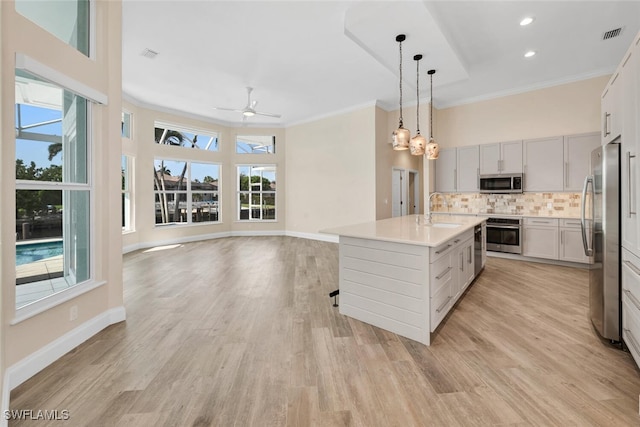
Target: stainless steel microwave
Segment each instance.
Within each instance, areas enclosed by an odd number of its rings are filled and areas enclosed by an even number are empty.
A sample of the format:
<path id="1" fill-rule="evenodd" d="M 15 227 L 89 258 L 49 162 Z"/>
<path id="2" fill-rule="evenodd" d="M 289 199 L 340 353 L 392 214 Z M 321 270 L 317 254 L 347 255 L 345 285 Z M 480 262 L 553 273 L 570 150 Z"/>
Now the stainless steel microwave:
<path id="1" fill-rule="evenodd" d="M 480 193 L 523 193 L 523 174 L 519 174 L 510 174 L 488 175 L 480 175 Z"/>

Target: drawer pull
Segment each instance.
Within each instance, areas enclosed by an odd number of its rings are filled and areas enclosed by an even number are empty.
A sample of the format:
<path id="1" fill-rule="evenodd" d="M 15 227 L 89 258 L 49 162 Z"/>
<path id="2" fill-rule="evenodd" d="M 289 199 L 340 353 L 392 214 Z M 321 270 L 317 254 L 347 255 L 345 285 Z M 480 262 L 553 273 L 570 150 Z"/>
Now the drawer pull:
<path id="1" fill-rule="evenodd" d="M 635 307 L 639 310 L 640 310 L 640 302 L 630 290 L 626 289 L 624 291 L 627 295 Z"/>
<path id="2" fill-rule="evenodd" d="M 454 244 L 456 244 L 460 242 L 460 239 L 456 239 L 454 242 Z"/>
<path id="3" fill-rule="evenodd" d="M 447 250 L 453 245 L 449 244 L 446 247 L 446 248 L 439 250 L 441 251 L 436 251 L 435 253 L 436 255 L 446 251 Z"/>
<path id="4" fill-rule="evenodd" d="M 551 222 L 550 221 L 536 220 L 531 220 L 532 223 L 545 224 L 551 224 Z"/>
<path id="5" fill-rule="evenodd" d="M 448 297 L 441 306 L 437 309 L 436 310 L 437 313 L 440 313 L 447 305 L 449 301 L 452 297 L 453 296 L 448 296 Z"/>
<path id="6" fill-rule="evenodd" d="M 439 280 L 447 274 L 452 268 L 450 265 L 446 270 L 441 273 L 439 274 L 441 275 L 436 276 L 436 279 Z"/>
<path id="7" fill-rule="evenodd" d="M 631 262 L 627 260 L 624 261 L 624 262 L 635 274 L 640 276 L 640 269 Z"/>
<path id="8" fill-rule="evenodd" d="M 635 338 L 631 330 L 627 328 L 623 328 L 624 331 L 627 332 L 628 338 L 629 338 L 628 341 L 633 345 L 631 346 L 635 349 L 636 353 L 640 354 L 640 347 L 639 347 Z"/>

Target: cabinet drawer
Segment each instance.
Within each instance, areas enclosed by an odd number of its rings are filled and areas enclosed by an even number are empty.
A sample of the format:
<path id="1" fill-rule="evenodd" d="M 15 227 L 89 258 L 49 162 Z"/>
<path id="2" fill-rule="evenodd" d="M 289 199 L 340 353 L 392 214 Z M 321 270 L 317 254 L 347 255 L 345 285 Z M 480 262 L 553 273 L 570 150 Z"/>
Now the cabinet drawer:
<path id="1" fill-rule="evenodd" d="M 454 240 L 451 240 L 437 247 L 430 248 L 430 263 L 433 263 L 440 258 L 450 253 L 455 245 Z"/>
<path id="2" fill-rule="evenodd" d="M 557 227 L 559 223 L 558 219 L 556 218 L 535 218 L 527 217 L 529 218 L 524 218 L 524 225 L 544 226 Z"/>
<path id="3" fill-rule="evenodd" d="M 628 299 L 623 296 L 622 313 L 622 337 L 637 364 L 640 365 L 640 323 L 638 320 L 638 314 L 636 309 L 630 304 Z"/>
<path id="4" fill-rule="evenodd" d="M 430 296 L 434 296 L 440 289 L 451 281 L 454 271 L 453 258 L 453 254 L 451 250 L 448 250 L 447 254 L 442 256 L 436 261 L 430 264 Z"/>
<path id="5" fill-rule="evenodd" d="M 561 219 L 560 221 L 560 225 L 561 227 L 570 228 L 581 228 L 581 223 L 580 219 Z"/>
<path id="6" fill-rule="evenodd" d="M 630 305 L 636 307 L 640 316 L 640 259 L 625 249 L 622 250 L 622 291 L 623 297 L 627 299 Z"/>
<path id="7" fill-rule="evenodd" d="M 452 299 L 451 290 L 451 280 L 439 289 L 439 291 L 431 298 L 430 309 L 430 326 L 431 332 L 433 332 L 451 308 Z"/>

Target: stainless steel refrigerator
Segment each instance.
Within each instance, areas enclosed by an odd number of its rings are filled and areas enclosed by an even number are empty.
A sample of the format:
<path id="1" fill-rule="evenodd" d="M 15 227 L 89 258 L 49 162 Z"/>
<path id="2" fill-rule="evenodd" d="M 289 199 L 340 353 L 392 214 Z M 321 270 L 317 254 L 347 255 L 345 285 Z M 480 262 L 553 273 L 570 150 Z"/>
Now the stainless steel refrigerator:
<path id="1" fill-rule="evenodd" d="M 582 196 L 582 213 L 581 217 L 583 245 L 587 256 L 593 256 L 593 262 L 589 271 L 589 308 L 591 321 L 601 336 L 612 341 L 620 341 L 620 207 L 620 145 L 618 140 L 591 151 L 590 172 L 585 181 Z"/>

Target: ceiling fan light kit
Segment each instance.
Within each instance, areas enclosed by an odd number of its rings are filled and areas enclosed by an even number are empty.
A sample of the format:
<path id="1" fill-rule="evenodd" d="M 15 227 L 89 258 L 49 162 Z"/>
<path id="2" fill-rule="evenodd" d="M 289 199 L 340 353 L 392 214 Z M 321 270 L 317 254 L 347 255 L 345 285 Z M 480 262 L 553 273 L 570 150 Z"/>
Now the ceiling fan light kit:
<path id="1" fill-rule="evenodd" d="M 410 132 L 403 127 L 402 106 L 402 43 L 406 38 L 405 34 L 401 34 L 396 36 L 396 40 L 399 44 L 400 58 L 399 72 L 400 72 L 399 86 L 400 90 L 400 101 L 399 103 L 400 107 L 399 126 L 393 133 L 392 145 L 394 150 L 407 150 L 409 147 L 410 136 Z"/>
<path id="2" fill-rule="evenodd" d="M 280 118 L 282 115 L 272 113 L 255 111 L 255 108 L 257 104 L 256 100 L 251 101 L 251 93 L 253 89 L 252 87 L 246 87 L 247 91 L 247 105 L 242 109 L 236 109 L 221 107 L 212 107 L 217 110 L 230 111 L 242 113 L 243 122 L 247 117 L 252 117 L 257 115 L 276 118 Z"/>

